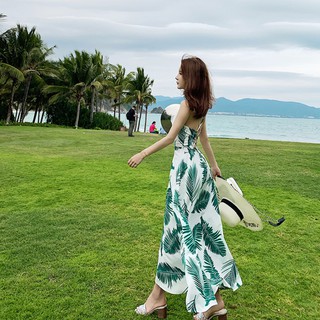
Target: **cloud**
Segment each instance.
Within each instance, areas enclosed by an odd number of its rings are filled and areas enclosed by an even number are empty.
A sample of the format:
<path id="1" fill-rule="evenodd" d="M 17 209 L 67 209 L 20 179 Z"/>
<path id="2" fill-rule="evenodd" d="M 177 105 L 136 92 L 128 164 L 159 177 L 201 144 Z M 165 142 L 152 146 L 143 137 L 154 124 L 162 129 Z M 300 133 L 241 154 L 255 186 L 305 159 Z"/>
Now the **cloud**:
<path id="1" fill-rule="evenodd" d="M 24 0 L 3 0 L 1 11 L 8 16 L 0 25 L 1 31 L 18 24 L 35 26 L 48 46 L 58 45 L 53 58 L 62 58 L 77 49 L 92 52 L 96 49 L 109 58 L 111 63 L 124 65 L 130 72 L 138 66 L 145 68 L 146 73 L 155 80 L 154 94 L 174 95 L 181 94 L 175 87 L 174 79 L 181 57 L 184 53 L 199 55 L 207 62 L 214 75 L 214 84 L 217 95 L 236 98 L 252 97 L 294 99 L 320 107 L 320 101 L 318 91 L 320 75 L 320 26 L 318 14 L 320 10 L 320 0 L 306 0 L 294 3 L 290 0 L 271 0 L 267 1 L 253 0 L 227 0 L 221 1 L 199 0 L 154 1 L 146 0 L 89 0 L 49 0 L 45 1 L 29 0 L 26 6 Z"/>

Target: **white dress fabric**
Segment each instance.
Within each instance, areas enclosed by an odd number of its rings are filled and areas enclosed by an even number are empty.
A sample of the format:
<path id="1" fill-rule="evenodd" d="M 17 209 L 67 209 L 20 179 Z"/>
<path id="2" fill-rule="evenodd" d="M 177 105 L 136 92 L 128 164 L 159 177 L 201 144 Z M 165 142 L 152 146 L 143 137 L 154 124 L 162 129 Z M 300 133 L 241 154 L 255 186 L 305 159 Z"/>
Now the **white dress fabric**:
<path id="1" fill-rule="evenodd" d="M 194 313 L 206 311 L 212 306 L 217 304 L 215 297 L 216 290 L 228 288 L 235 290 L 242 285 L 241 279 L 238 270 L 224 238 L 218 204 L 217 189 L 208 164 L 204 156 L 196 146 L 198 135 L 197 131 L 184 125 L 180 131 L 174 143 L 174 155 L 170 172 L 170 178 L 166 196 L 166 205 L 164 217 L 164 227 L 160 246 L 156 277 L 156 283 L 165 291 L 174 294 L 179 294 L 186 292 L 186 305 L 188 311 Z"/>

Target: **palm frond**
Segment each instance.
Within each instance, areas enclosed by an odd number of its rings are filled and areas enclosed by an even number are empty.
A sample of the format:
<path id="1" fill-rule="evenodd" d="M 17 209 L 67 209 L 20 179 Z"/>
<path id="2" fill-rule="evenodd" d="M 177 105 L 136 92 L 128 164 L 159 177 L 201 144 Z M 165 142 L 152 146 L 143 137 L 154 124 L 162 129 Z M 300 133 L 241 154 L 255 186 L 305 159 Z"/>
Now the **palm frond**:
<path id="1" fill-rule="evenodd" d="M 191 276 L 195 285 L 195 286 L 201 295 L 204 296 L 204 294 L 201 276 L 200 270 L 194 260 L 190 258 L 187 262 L 187 271 Z"/>
<path id="2" fill-rule="evenodd" d="M 164 250 L 165 252 L 170 254 L 174 254 L 180 250 L 181 249 L 181 245 L 180 241 L 179 232 L 176 228 L 171 231 L 172 230 L 168 230 L 165 236 L 164 241 Z"/>
<path id="3" fill-rule="evenodd" d="M 187 246 L 189 251 L 194 254 L 196 253 L 196 249 L 201 249 L 202 229 L 201 225 L 200 223 L 196 225 L 195 225 L 193 229 L 191 229 L 189 223 L 188 223 L 186 218 L 184 218 L 185 222 L 185 223 L 182 228 L 182 230 L 186 246 Z"/>
<path id="4" fill-rule="evenodd" d="M 178 167 L 176 175 L 176 183 L 179 184 L 180 184 L 181 181 L 187 170 L 187 164 L 182 160 Z"/>
<path id="5" fill-rule="evenodd" d="M 226 247 L 221 234 L 219 230 L 215 232 L 214 232 L 212 227 L 201 217 L 201 223 L 203 232 L 203 236 L 205 243 L 206 246 L 214 253 L 224 256 L 226 255 Z"/>
<path id="6" fill-rule="evenodd" d="M 228 282 L 228 284 L 232 287 L 236 284 L 236 280 L 238 272 L 235 262 L 232 258 L 231 260 L 229 260 L 225 263 L 224 264 L 222 270 L 224 279 Z"/>
<path id="7" fill-rule="evenodd" d="M 202 184 L 204 184 L 207 179 L 208 173 L 208 166 L 207 162 L 204 157 L 203 157 L 201 153 L 200 154 L 200 165 L 203 170 L 202 177 Z"/>
<path id="8" fill-rule="evenodd" d="M 170 186 L 169 186 L 167 190 L 166 199 L 166 204 L 164 218 L 165 225 L 168 225 L 170 221 L 170 219 L 173 213 L 173 209 L 171 208 L 172 198 L 172 190 Z"/>
<path id="9" fill-rule="evenodd" d="M 211 284 L 215 285 L 221 282 L 221 278 L 219 273 L 216 268 L 215 269 L 214 263 L 207 251 L 205 248 L 204 255 L 204 269 L 210 276 L 210 280 Z"/>
<path id="10" fill-rule="evenodd" d="M 216 300 L 215 297 L 215 292 L 213 291 L 211 282 L 207 277 L 203 271 L 202 273 L 204 286 L 203 284 L 203 296 L 205 300 L 205 305 L 207 306 L 212 300 Z"/>
<path id="11" fill-rule="evenodd" d="M 188 171 L 188 176 L 186 184 L 187 194 L 190 200 L 190 202 L 193 202 L 195 198 L 196 194 L 197 186 L 196 184 L 197 180 L 197 169 L 195 165 L 193 165 Z"/>
<path id="12" fill-rule="evenodd" d="M 184 241 L 189 251 L 193 254 L 197 253 L 196 252 L 196 244 L 194 240 L 193 233 L 188 223 L 186 221 L 185 223 L 182 227 L 182 230 Z"/>
<path id="13" fill-rule="evenodd" d="M 186 137 L 186 133 L 184 129 L 180 130 L 180 131 L 178 135 L 178 139 L 181 144 L 184 145 L 184 142 Z"/>
<path id="14" fill-rule="evenodd" d="M 197 313 L 196 304 L 196 297 L 195 295 L 194 299 L 189 301 L 187 305 L 187 311 L 191 313 Z"/>
<path id="15" fill-rule="evenodd" d="M 205 190 L 201 190 L 200 194 L 196 201 L 193 209 L 193 213 L 195 212 L 199 213 L 200 212 L 206 208 L 209 202 L 210 197 L 210 193 L 209 192 Z"/>
<path id="16" fill-rule="evenodd" d="M 176 227 L 179 232 L 182 231 L 182 225 L 180 220 L 177 216 L 175 212 L 173 212 L 174 217 L 176 222 Z"/>
<path id="17" fill-rule="evenodd" d="M 171 288 L 174 281 L 175 282 L 176 282 L 184 277 L 184 272 L 180 269 L 176 267 L 172 267 L 167 263 L 159 263 L 157 268 L 157 272 L 156 274 L 158 279 L 165 284 L 167 284 L 169 288 Z"/>
<path id="18" fill-rule="evenodd" d="M 191 148 L 188 148 L 188 149 L 190 160 L 192 160 L 195 154 L 195 149 Z"/>

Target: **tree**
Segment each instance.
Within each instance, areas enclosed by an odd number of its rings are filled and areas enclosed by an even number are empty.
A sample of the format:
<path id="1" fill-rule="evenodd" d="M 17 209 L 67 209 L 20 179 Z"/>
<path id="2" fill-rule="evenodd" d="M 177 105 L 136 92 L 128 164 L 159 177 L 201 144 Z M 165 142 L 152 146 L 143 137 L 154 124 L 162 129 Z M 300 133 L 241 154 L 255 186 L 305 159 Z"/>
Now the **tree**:
<path id="1" fill-rule="evenodd" d="M 151 93 L 151 87 L 153 86 L 154 80 L 151 80 L 148 76 L 144 74 L 144 69 L 139 67 L 138 66 L 137 71 L 134 75 L 134 78 L 129 81 L 128 88 L 129 91 L 127 99 L 128 102 L 135 102 L 137 107 L 138 120 L 136 122 L 135 127 L 135 131 L 139 131 L 140 124 L 143 107 L 144 104 L 148 105 L 152 102 L 156 101 L 155 97 Z M 146 124 L 145 129 L 146 131 Z"/>
<path id="2" fill-rule="evenodd" d="M 1 76 L 0 80 L 1 88 L 1 93 L 6 93 L 6 87 L 11 89 L 8 90 L 9 94 L 10 92 L 10 97 L 8 105 L 6 121 L 6 124 L 9 124 L 12 114 L 13 110 L 14 100 L 15 93 L 20 84 L 20 83 L 24 81 L 24 76 L 22 72 L 18 69 L 8 64 L 0 62 L 0 70 Z"/>
<path id="3" fill-rule="evenodd" d="M 146 94 L 144 98 L 145 110 L 145 117 L 144 132 L 146 132 L 147 124 L 148 107 L 150 104 L 155 103 L 156 103 L 156 99 L 152 94 L 151 96 L 151 92 L 150 90 L 150 94 Z"/>
<path id="4" fill-rule="evenodd" d="M 10 117 L 8 115 L 12 113 L 16 91 L 23 80 L 25 83 L 21 112 L 21 118 L 23 121 L 23 117 L 28 93 L 32 75 L 35 71 L 35 66 L 39 64 L 38 58 L 42 55 L 41 64 L 45 61 L 46 56 L 50 53 L 51 49 L 46 49 L 40 36 L 36 31 L 35 27 L 31 28 L 30 30 L 26 27 L 18 24 L 15 28 L 12 28 L 0 35 L 0 45 L 1 49 L 0 54 L 1 70 L 5 75 L 6 79 L 5 84 L 11 86 L 11 93 L 10 102 L 8 106 L 8 113 L 7 122 Z M 24 73 L 26 76 L 22 77 L 20 73 Z"/>
<path id="5" fill-rule="evenodd" d="M 50 99 L 50 104 L 62 98 L 68 97 L 70 99 L 75 99 L 77 106 L 77 110 L 74 128 L 78 128 L 80 114 L 81 104 L 84 100 L 84 94 L 86 89 L 92 82 L 94 78 L 94 67 L 91 56 L 90 54 L 84 51 L 76 51 L 72 54 L 59 61 L 59 70 L 55 85 L 49 85 L 44 88 L 44 92 L 48 94 L 53 94 Z"/>
<path id="6" fill-rule="evenodd" d="M 100 52 L 96 50 L 94 54 L 91 56 L 93 67 L 93 71 L 92 76 L 93 78 L 89 86 L 91 91 L 90 115 L 90 124 L 92 124 L 93 120 L 94 106 L 94 102 L 96 97 L 96 93 L 104 88 L 104 78 L 106 67 L 103 62 L 103 57 Z"/>
<path id="7" fill-rule="evenodd" d="M 107 82 L 107 86 L 109 93 L 110 99 L 114 102 L 113 106 L 114 110 L 114 118 L 115 116 L 116 110 L 118 107 L 118 118 L 120 121 L 120 111 L 122 103 L 124 100 L 127 92 L 127 88 L 128 84 L 133 78 L 134 73 L 130 72 L 130 73 L 126 75 L 126 69 L 121 66 L 122 65 L 116 64 L 118 65 L 110 65 L 110 75 L 108 78 Z"/>
<path id="8" fill-rule="evenodd" d="M 40 77 L 44 75 L 50 75 L 53 71 L 53 66 L 46 60 L 49 55 L 52 54 L 54 47 L 50 48 L 42 48 L 36 47 L 31 49 L 27 56 L 25 65 L 23 68 L 23 72 L 25 76 L 25 83 L 23 99 L 22 103 L 21 108 L 20 118 L 16 120 L 22 123 L 28 111 L 26 107 L 27 99 L 29 91 L 31 81 L 33 77 Z"/>

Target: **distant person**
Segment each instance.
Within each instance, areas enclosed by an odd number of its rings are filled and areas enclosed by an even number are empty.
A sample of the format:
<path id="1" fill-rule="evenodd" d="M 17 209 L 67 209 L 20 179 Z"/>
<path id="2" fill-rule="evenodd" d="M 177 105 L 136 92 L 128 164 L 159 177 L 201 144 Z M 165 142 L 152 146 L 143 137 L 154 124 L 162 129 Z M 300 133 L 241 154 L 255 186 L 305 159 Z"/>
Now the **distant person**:
<path id="1" fill-rule="evenodd" d="M 149 132 L 151 133 L 158 134 L 159 132 L 157 128 L 156 127 L 156 121 L 153 121 L 149 128 Z"/>
<path id="2" fill-rule="evenodd" d="M 166 134 L 166 131 L 162 128 L 164 127 L 160 127 L 159 134 Z"/>
<path id="3" fill-rule="evenodd" d="M 129 121 L 129 126 L 128 135 L 129 137 L 133 137 L 133 132 L 135 123 L 136 111 L 135 113 L 136 107 L 134 106 L 133 105 L 127 113 L 126 116 Z"/>
<path id="4" fill-rule="evenodd" d="M 174 143 L 174 153 L 166 196 L 163 230 L 158 257 L 158 262 L 154 286 L 145 303 L 136 308 L 136 313 L 145 316 L 157 312 L 159 318 L 166 318 L 167 314 L 166 292 L 173 294 L 179 294 L 186 293 L 186 308 L 188 312 L 193 313 L 193 320 L 208 320 L 216 317 L 220 320 L 227 320 L 227 311 L 219 289 L 238 289 L 242 284 L 238 270 L 224 237 L 221 218 L 219 213 L 217 189 L 215 182 L 216 176 L 222 176 L 209 141 L 206 126 L 206 115 L 214 100 L 212 93 L 210 77 L 207 67 L 201 59 L 187 56 L 182 58 L 179 71 L 176 77 L 177 88 L 182 89 L 185 100 L 181 102 L 179 110 L 167 135 L 142 151 L 132 156 L 127 162 L 130 167 L 135 168 L 147 157 Z M 206 156 L 207 160 L 197 146 L 198 137 Z"/>

